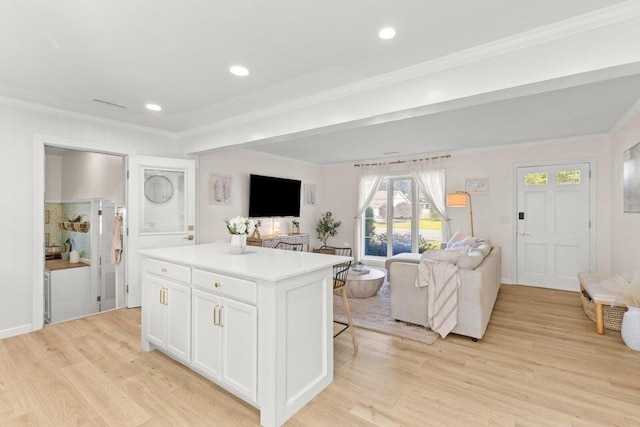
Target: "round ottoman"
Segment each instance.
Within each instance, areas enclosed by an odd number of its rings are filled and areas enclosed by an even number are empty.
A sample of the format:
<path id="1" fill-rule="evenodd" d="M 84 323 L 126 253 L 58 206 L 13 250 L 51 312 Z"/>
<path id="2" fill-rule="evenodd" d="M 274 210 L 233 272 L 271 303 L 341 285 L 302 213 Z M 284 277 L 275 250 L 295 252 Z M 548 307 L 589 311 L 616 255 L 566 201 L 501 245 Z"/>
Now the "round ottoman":
<path id="1" fill-rule="evenodd" d="M 348 272 L 345 290 L 348 298 L 367 298 L 375 296 L 384 282 L 385 274 L 382 270 L 371 269 L 369 273 L 357 275 L 350 271 Z"/>

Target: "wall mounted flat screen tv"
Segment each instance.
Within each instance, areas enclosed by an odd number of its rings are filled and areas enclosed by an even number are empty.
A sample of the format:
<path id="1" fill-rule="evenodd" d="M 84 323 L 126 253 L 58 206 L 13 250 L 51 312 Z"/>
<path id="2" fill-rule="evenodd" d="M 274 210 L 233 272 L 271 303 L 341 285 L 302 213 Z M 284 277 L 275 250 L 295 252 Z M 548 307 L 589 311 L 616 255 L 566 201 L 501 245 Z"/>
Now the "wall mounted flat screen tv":
<path id="1" fill-rule="evenodd" d="M 279 217 L 294 216 L 296 217 L 300 215 L 301 190 L 301 181 L 289 179 L 250 174 L 249 217 Z"/>

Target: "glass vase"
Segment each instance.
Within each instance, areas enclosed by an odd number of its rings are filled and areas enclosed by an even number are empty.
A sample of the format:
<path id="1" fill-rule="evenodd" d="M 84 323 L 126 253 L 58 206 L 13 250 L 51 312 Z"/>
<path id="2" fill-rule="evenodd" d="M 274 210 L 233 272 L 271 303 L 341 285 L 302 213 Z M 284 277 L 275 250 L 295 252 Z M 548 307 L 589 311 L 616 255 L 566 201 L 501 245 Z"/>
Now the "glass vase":
<path id="1" fill-rule="evenodd" d="M 231 249 L 232 254 L 244 254 L 246 249 L 246 238 L 247 238 L 246 234 L 232 234 L 230 239 Z"/>

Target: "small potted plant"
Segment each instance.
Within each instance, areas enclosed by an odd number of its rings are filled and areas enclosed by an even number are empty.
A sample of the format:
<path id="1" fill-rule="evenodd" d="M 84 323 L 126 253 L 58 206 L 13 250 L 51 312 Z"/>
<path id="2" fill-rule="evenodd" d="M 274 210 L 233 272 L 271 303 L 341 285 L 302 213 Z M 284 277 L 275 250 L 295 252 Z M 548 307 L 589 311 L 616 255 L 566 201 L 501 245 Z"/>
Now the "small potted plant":
<path id="1" fill-rule="evenodd" d="M 335 236 L 337 232 L 338 227 L 341 225 L 341 221 L 336 221 L 330 211 L 326 211 L 328 212 L 323 213 L 316 226 L 315 231 L 316 231 L 318 240 L 323 241 L 323 246 L 327 246 L 327 242 L 328 238 Z"/>

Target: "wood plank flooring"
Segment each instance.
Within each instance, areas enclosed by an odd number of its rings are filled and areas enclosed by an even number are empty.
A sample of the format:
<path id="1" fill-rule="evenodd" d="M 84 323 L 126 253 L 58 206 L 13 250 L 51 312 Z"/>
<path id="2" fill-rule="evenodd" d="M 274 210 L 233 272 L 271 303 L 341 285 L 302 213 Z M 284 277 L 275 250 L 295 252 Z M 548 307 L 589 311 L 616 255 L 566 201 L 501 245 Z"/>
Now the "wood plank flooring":
<path id="1" fill-rule="evenodd" d="M 577 293 L 503 285 L 485 337 L 476 343 L 465 337 L 451 336 L 431 346 L 358 328 L 359 353 L 354 354 L 349 333 L 342 334 L 335 341 L 335 379 L 331 385 L 287 422 L 287 426 L 470 426 L 490 425 L 511 426 L 640 426 L 640 353 L 627 349 L 617 332 L 607 331 L 604 336 L 596 335 L 593 323 L 583 313 Z M 37 332 L 0 340 L 0 426 L 259 426 L 259 412 L 193 372 L 156 351 L 148 353 L 140 351 L 140 311 L 123 309 L 49 327 Z"/>

